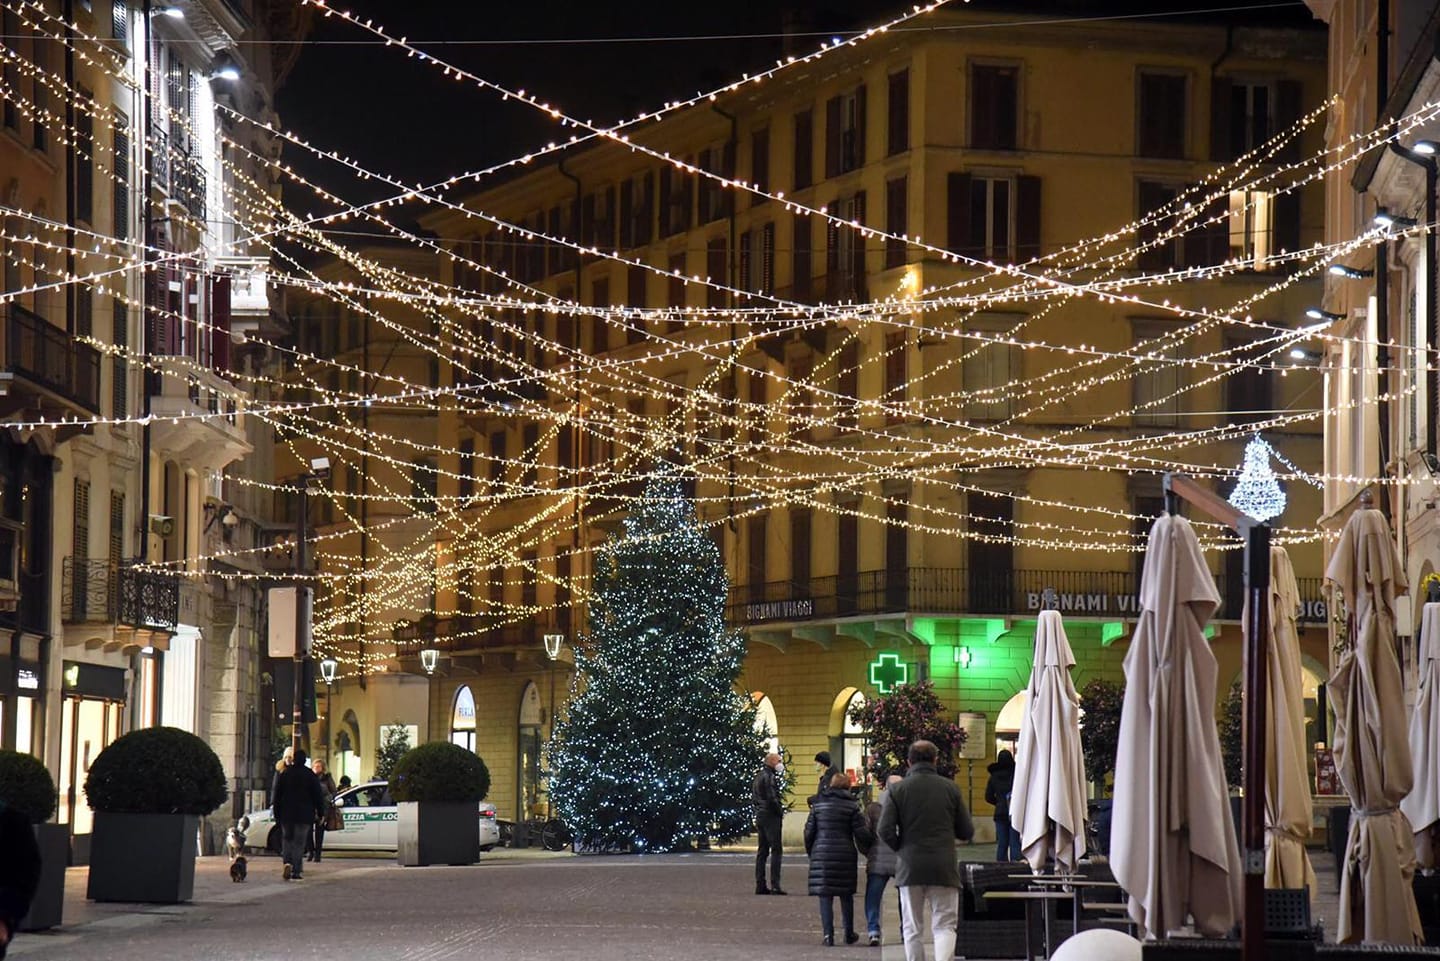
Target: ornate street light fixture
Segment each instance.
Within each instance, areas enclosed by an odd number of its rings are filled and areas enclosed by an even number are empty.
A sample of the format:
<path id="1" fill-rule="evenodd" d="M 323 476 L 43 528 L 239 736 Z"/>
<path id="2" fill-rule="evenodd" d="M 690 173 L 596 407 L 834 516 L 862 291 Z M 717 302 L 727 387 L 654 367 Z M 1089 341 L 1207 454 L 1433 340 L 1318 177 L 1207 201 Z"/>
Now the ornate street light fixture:
<path id="1" fill-rule="evenodd" d="M 553 661 L 557 658 L 564 641 L 564 634 L 545 634 L 543 637 L 544 648 L 548 658 Z"/>
<path id="2" fill-rule="evenodd" d="M 320 668 L 323 679 L 327 685 L 333 684 L 336 679 L 338 672 L 338 661 L 332 657 L 326 657 L 320 661 Z"/>
<path id="3" fill-rule="evenodd" d="M 421 663 L 427 675 L 433 675 L 438 664 L 439 652 L 436 648 L 427 648 L 421 650 L 420 655 Z"/>

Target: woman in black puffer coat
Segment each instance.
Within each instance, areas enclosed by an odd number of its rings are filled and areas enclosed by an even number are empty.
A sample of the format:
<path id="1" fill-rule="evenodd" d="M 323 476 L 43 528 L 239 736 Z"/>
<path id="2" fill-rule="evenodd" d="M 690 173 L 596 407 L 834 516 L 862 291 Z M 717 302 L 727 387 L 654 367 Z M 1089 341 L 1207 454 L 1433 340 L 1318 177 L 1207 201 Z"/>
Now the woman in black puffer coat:
<path id="1" fill-rule="evenodd" d="M 875 841 L 857 802 L 850 795 L 848 775 L 837 773 L 832 779 L 829 787 L 817 796 L 811 808 L 804 830 L 805 847 L 809 860 L 808 893 L 818 898 L 825 946 L 834 946 L 833 898 L 840 898 L 845 943 L 852 944 L 860 939 L 854 928 L 854 897 L 857 887 L 858 849 L 868 849 Z"/>

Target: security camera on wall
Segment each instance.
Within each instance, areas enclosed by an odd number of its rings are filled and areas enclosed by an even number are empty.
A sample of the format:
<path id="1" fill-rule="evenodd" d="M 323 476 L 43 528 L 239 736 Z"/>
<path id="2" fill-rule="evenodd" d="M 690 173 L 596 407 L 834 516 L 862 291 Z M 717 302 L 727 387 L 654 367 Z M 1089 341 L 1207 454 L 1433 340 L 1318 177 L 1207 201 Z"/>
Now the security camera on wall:
<path id="1" fill-rule="evenodd" d="M 164 515 L 152 514 L 150 517 L 150 532 L 155 535 L 163 537 L 168 537 L 174 534 L 175 528 L 175 521 L 173 517 Z"/>

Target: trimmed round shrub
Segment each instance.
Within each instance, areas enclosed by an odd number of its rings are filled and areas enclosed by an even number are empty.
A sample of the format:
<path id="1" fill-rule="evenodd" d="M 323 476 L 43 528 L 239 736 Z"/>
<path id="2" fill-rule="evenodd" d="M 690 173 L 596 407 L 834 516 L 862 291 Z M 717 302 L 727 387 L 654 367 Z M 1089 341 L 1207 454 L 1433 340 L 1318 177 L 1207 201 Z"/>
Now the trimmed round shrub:
<path id="1" fill-rule="evenodd" d="M 91 765 L 84 787 L 90 805 L 95 811 L 113 813 L 209 815 L 229 799 L 228 785 L 222 765 L 215 753 L 201 738 L 177 728 L 156 727 L 135 730 L 119 738 L 99 753 Z"/>
<path id="2" fill-rule="evenodd" d="M 51 774 L 41 762 L 31 755 L 9 750 L 0 750 L 0 805 L 16 810 L 33 823 L 41 823 L 47 821 L 55 811 L 57 800 L 57 789 Z"/>
<path id="3" fill-rule="evenodd" d="M 392 795 L 398 802 L 478 802 L 487 796 L 490 785 L 490 774 L 484 762 L 474 753 L 449 742 L 437 741 L 420 745 L 407 752 L 396 764 L 389 783 Z"/>

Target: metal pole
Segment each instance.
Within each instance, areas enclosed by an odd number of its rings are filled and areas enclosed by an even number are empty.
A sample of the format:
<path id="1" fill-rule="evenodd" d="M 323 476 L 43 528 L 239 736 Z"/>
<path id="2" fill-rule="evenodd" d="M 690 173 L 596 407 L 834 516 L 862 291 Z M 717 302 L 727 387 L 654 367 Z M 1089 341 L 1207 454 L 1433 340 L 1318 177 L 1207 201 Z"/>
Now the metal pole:
<path id="1" fill-rule="evenodd" d="M 307 585 L 303 583 L 307 569 L 306 548 L 308 509 L 307 491 L 309 478 L 302 476 L 299 482 L 299 506 L 297 524 L 296 565 L 296 625 L 294 667 L 292 729 L 292 752 L 297 755 L 301 748 L 301 738 L 303 719 L 303 667 L 308 652 L 309 606 L 304 599 Z"/>
<path id="2" fill-rule="evenodd" d="M 1246 596 L 1249 614 L 1245 624 L 1244 652 L 1245 694 L 1243 727 L 1244 795 L 1242 808 L 1243 872 L 1242 956 L 1243 961 L 1258 961 L 1265 957 L 1264 866 L 1267 681 L 1267 646 L 1269 641 L 1270 565 L 1271 529 L 1263 524 L 1253 524 L 1246 527 L 1245 564 Z"/>
<path id="3" fill-rule="evenodd" d="M 150 302 L 151 285 L 150 274 L 153 266 L 154 217 L 152 201 L 154 152 L 155 146 L 151 143 L 153 71 L 153 50 L 151 0 L 142 0 L 143 37 L 143 80 L 141 93 L 140 146 L 138 157 L 142 165 L 141 203 L 142 219 L 140 295 L 142 309 L 139 328 L 140 386 L 142 391 L 141 450 L 141 507 L 139 557 L 142 564 L 149 561 L 149 517 L 151 501 L 151 462 L 152 458 L 150 416 L 152 410 L 149 331 L 150 312 L 158 306 Z M 113 412 L 117 418 L 130 412 Z"/>

